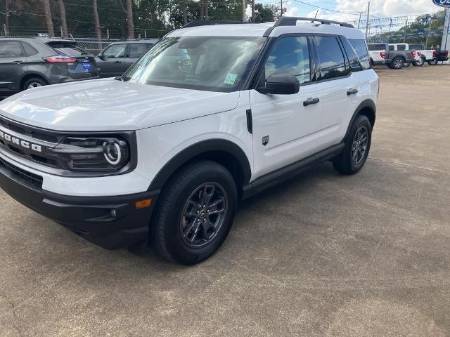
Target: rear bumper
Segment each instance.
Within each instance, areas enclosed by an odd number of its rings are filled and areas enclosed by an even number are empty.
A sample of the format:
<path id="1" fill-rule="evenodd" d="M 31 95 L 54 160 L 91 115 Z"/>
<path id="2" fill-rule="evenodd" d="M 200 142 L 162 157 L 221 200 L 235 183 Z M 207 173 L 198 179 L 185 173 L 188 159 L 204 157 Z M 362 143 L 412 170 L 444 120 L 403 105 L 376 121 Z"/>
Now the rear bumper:
<path id="1" fill-rule="evenodd" d="M 130 195 L 109 197 L 75 197 L 56 194 L 40 189 L 36 184 L 36 177 L 31 177 L 35 179 L 32 184 L 27 181 L 30 177 L 25 176 L 26 173 L 3 161 L 0 161 L 0 187 L 8 194 L 19 202 L 37 212 L 63 225 L 88 240 L 104 248 L 111 249 L 124 248 L 139 242 L 147 240 L 152 209 L 157 197 L 157 193 L 148 192 Z M 152 199 L 151 207 L 137 209 L 134 203 L 145 199 Z"/>

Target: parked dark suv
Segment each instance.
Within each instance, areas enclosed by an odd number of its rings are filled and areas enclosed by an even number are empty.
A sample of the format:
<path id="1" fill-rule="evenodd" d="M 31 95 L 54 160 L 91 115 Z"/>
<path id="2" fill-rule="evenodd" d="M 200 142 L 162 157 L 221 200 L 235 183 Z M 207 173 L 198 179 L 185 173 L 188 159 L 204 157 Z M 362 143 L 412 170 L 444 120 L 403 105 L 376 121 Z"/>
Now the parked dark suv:
<path id="1" fill-rule="evenodd" d="M 157 43 L 158 39 L 145 39 L 147 40 L 128 41 L 116 42 L 111 44 L 100 53 L 96 59 L 97 65 L 98 65 L 101 77 L 114 77 L 122 75 L 124 72 L 140 58 L 144 55 Z"/>
<path id="2" fill-rule="evenodd" d="M 83 50 L 77 46 L 76 42 L 68 40 L 41 38 L 2 38 L 0 41 L 0 95 L 4 95 L 18 92 L 29 88 L 84 79 L 90 79 L 98 77 L 98 72 L 94 57 L 88 54 Z"/>

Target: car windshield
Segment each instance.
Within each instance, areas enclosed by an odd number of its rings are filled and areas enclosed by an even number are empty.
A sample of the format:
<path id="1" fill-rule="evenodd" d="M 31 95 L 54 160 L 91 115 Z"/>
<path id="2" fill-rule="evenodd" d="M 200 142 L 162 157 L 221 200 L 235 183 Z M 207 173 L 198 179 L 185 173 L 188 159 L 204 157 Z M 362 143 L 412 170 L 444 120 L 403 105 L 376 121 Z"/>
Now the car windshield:
<path id="1" fill-rule="evenodd" d="M 193 89 L 226 92 L 236 91 L 248 74 L 265 40 L 264 38 L 239 37 L 168 37 L 160 42 L 138 62 L 127 71 L 123 78 L 133 83 L 148 84 Z"/>

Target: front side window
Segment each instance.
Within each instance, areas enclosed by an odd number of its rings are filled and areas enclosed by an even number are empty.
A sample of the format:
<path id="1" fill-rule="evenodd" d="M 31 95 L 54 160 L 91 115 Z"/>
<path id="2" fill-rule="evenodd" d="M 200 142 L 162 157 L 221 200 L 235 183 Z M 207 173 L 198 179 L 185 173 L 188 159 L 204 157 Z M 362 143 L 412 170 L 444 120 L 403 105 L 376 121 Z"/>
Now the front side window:
<path id="1" fill-rule="evenodd" d="M 124 44 L 117 44 L 109 46 L 103 53 L 103 56 L 106 58 L 124 58 L 126 53 L 126 45 Z"/>
<path id="2" fill-rule="evenodd" d="M 128 56 L 131 58 L 139 58 L 143 56 L 151 47 L 149 49 L 148 44 L 142 44 L 134 43 L 128 45 Z"/>
<path id="3" fill-rule="evenodd" d="M 0 44 L 0 58 L 10 58 L 19 57 L 23 56 L 23 51 L 21 43 L 17 41 L 1 41 Z"/>
<path id="4" fill-rule="evenodd" d="M 308 41 L 306 37 L 285 37 L 277 40 L 274 45 L 267 59 L 264 70 L 265 70 L 265 79 L 274 74 L 282 74 L 296 76 L 301 85 L 310 81 L 311 81 L 310 53 L 309 50 Z"/>
<path id="5" fill-rule="evenodd" d="M 235 91 L 246 78 L 266 38 L 242 37 L 168 37 L 159 43 L 125 73 L 123 79 L 135 83 L 204 90 L 227 92 Z"/>
<path id="6" fill-rule="evenodd" d="M 360 63 L 364 70 L 365 69 L 369 69 L 370 67 L 370 58 L 366 41 L 363 39 L 351 39 L 347 41 L 351 44 L 351 45 L 355 51 L 357 56 L 358 56 Z"/>
<path id="7" fill-rule="evenodd" d="M 320 75 L 320 80 L 325 80 L 347 75 L 349 71 L 346 64 L 343 52 L 338 42 L 337 37 L 333 36 L 316 36 L 315 38 L 319 63 Z"/>

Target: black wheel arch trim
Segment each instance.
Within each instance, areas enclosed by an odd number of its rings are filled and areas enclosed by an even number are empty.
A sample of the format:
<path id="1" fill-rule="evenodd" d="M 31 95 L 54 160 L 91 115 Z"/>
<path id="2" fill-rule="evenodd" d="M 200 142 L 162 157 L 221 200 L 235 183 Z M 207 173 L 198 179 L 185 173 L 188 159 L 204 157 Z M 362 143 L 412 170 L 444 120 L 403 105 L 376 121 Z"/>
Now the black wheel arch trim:
<path id="1" fill-rule="evenodd" d="M 352 126 L 357 117 L 358 116 L 359 116 L 361 112 L 368 109 L 372 111 L 373 113 L 374 118 L 373 119 L 372 128 L 374 127 L 376 120 L 376 111 L 377 111 L 375 102 L 371 99 L 367 99 L 360 104 L 355 111 L 350 122 L 345 136 L 344 139 L 345 140 L 347 139 L 350 132 Z"/>
<path id="2" fill-rule="evenodd" d="M 212 139 L 199 142 L 192 145 L 183 150 L 176 155 L 168 162 L 167 162 L 154 178 L 149 187 L 148 191 L 161 190 L 169 179 L 182 167 L 191 161 L 197 158 L 201 158 L 209 153 L 225 152 L 236 160 L 244 185 L 250 181 L 251 175 L 251 166 L 246 154 L 237 144 L 231 141 L 223 139 Z"/>

